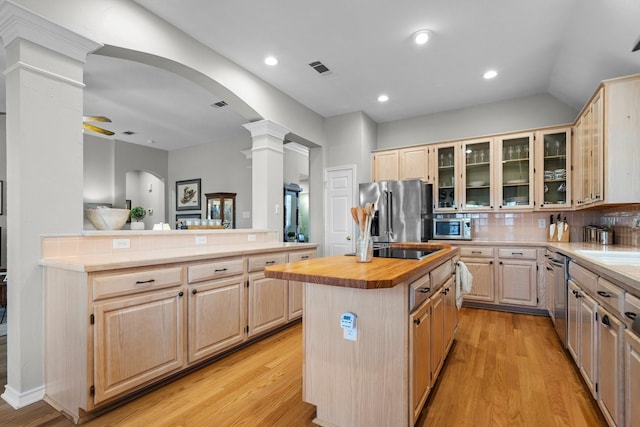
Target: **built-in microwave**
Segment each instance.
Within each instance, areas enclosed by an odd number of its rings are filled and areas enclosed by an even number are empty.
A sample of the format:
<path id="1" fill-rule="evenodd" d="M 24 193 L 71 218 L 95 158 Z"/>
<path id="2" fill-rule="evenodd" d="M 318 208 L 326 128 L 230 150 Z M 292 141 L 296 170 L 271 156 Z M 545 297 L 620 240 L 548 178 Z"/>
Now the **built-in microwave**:
<path id="1" fill-rule="evenodd" d="M 433 239 L 444 239 L 467 240 L 471 240 L 471 218 L 433 218 Z"/>

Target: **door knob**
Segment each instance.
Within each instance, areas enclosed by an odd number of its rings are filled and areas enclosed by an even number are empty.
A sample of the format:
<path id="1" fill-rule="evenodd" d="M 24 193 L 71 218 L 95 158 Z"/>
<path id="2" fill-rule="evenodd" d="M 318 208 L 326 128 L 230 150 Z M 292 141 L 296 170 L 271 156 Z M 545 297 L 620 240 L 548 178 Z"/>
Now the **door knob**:
<path id="1" fill-rule="evenodd" d="M 347 241 L 350 241 L 351 240 L 351 236 L 349 235 L 347 235 L 346 238 Z"/>

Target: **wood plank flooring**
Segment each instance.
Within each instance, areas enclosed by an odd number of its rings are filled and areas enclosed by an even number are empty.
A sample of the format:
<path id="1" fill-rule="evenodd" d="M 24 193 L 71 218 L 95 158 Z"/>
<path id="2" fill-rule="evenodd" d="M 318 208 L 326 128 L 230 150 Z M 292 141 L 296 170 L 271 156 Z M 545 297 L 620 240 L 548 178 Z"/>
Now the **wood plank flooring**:
<path id="1" fill-rule="evenodd" d="M 433 392 L 416 426 L 573 426 L 578 427 L 605 426 L 604 420 L 556 337 L 550 319 L 542 317 L 463 308 L 455 344 Z M 301 325 L 298 324 L 133 401 L 85 424 L 91 426 L 313 426 L 315 408 L 301 400 Z M 42 401 L 16 411 L 0 400 L 0 426 L 72 426 L 70 422 Z M 6 337 L 0 337 L 0 381 L 6 383 Z"/>

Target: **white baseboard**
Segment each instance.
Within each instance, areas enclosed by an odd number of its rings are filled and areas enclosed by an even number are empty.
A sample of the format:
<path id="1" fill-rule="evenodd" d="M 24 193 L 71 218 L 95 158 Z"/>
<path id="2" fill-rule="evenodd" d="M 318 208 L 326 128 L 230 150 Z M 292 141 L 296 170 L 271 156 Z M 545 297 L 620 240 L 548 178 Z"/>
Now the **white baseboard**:
<path id="1" fill-rule="evenodd" d="M 43 399 L 45 390 L 43 386 L 38 387 L 21 394 L 8 385 L 5 385 L 5 392 L 0 396 L 4 400 L 16 410 L 29 405 L 33 403 L 37 402 Z"/>

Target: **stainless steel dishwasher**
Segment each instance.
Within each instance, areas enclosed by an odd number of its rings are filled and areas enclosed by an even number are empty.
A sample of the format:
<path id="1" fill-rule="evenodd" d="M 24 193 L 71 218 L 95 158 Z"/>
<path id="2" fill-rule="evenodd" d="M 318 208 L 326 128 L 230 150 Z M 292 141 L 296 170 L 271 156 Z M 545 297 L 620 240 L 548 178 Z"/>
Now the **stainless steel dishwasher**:
<path id="1" fill-rule="evenodd" d="M 568 278 L 567 273 L 569 257 L 557 252 L 548 249 L 546 253 L 547 285 L 547 296 L 550 300 L 549 310 L 557 334 L 565 348 L 567 344 L 567 280 Z"/>

